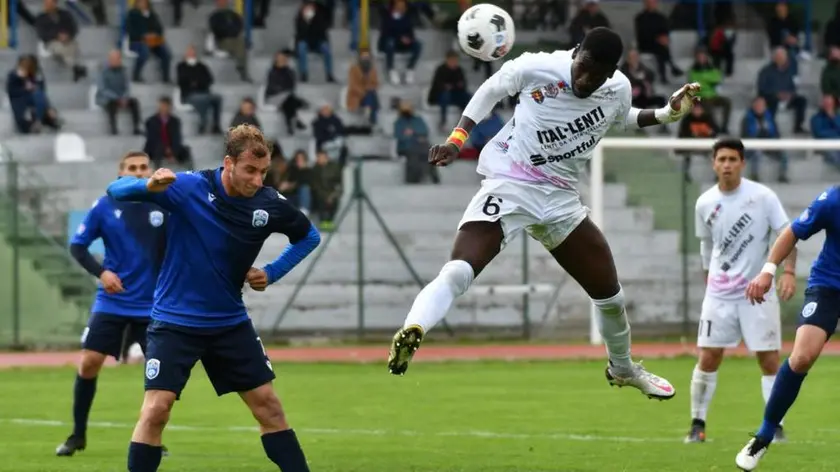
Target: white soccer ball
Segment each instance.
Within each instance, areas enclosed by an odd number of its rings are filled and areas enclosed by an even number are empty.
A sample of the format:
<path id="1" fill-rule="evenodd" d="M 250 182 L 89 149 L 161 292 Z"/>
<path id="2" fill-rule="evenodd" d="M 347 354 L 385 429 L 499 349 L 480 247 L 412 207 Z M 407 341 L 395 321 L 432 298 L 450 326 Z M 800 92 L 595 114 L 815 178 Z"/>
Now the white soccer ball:
<path id="1" fill-rule="evenodd" d="M 511 49 L 515 40 L 515 29 L 513 19 L 504 9 L 490 4 L 478 4 L 465 11 L 461 16 L 458 23 L 458 36 L 459 44 L 463 51 L 473 57 L 483 61 L 495 61 L 505 56 Z"/>

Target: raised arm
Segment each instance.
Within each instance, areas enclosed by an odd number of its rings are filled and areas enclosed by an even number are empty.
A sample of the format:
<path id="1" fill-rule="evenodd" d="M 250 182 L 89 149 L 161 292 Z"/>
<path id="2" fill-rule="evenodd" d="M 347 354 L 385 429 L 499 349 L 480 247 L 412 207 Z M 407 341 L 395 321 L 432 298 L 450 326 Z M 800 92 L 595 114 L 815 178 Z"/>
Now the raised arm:
<path id="1" fill-rule="evenodd" d="M 126 176 L 119 178 L 110 184 L 107 189 L 107 194 L 118 201 L 146 201 L 155 203 L 170 211 L 176 206 L 176 188 L 175 184 L 177 177 L 170 169 L 160 168 L 148 179 Z"/>
<path id="2" fill-rule="evenodd" d="M 694 104 L 699 102 L 699 97 L 696 96 L 700 89 L 700 85 L 696 83 L 684 85 L 671 96 L 666 106 L 658 109 L 646 109 L 630 108 L 625 119 L 625 129 L 642 128 L 673 123 L 680 120 L 689 113 Z"/>

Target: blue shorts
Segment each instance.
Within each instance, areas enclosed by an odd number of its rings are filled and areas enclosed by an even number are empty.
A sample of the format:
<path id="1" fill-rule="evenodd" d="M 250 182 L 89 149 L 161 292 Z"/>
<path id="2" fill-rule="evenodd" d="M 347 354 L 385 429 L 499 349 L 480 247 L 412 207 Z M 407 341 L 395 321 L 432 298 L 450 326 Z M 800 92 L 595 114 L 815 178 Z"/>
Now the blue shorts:
<path id="1" fill-rule="evenodd" d="M 146 330 L 151 320 L 147 317 L 138 317 L 117 315 L 97 312 L 92 314 L 82 335 L 81 340 L 83 349 L 109 355 L 118 359 L 122 351 L 124 336 L 127 332 L 126 342 L 130 345 L 137 342 L 145 353 L 146 347 Z"/>
<path id="2" fill-rule="evenodd" d="M 145 390 L 162 390 L 174 392 L 179 397 L 189 378 L 194 365 L 200 360 L 218 396 L 233 392 L 245 392 L 273 381 L 275 377 L 273 370 L 262 343 L 250 320 L 233 326 L 218 328 L 191 328 L 154 320 L 149 326 L 147 334 L 148 344 L 146 353 Z"/>
<path id="3" fill-rule="evenodd" d="M 803 307 L 798 317 L 798 326 L 807 325 L 811 325 L 819 327 L 826 331 L 830 338 L 836 330 L 840 316 L 840 291 L 831 288 L 823 287 L 810 287 L 806 289 Z"/>

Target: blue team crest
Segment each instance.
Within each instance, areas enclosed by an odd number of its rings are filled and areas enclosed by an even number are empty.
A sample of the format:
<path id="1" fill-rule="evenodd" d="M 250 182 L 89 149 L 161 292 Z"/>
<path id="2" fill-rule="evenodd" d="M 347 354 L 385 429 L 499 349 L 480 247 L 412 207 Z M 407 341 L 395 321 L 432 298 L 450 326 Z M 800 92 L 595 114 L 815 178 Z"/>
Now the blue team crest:
<path id="1" fill-rule="evenodd" d="M 162 212 L 158 211 L 153 211 L 149 213 L 149 223 L 154 227 L 160 227 L 164 221 L 164 217 Z"/>
<path id="2" fill-rule="evenodd" d="M 260 209 L 253 211 L 252 222 L 252 227 L 263 227 L 267 225 L 268 220 L 269 216 L 267 211 Z"/>
<path id="3" fill-rule="evenodd" d="M 146 378 L 150 380 L 155 379 L 159 375 L 160 371 L 160 360 L 152 358 L 146 362 L 145 374 Z"/>

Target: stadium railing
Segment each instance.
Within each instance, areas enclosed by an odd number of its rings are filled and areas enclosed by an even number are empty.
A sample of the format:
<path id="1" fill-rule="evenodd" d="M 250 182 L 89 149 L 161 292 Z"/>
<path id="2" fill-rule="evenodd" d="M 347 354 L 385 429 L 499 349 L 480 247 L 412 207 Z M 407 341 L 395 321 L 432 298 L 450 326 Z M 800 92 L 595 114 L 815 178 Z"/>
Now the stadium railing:
<path id="1" fill-rule="evenodd" d="M 612 205 L 604 200 L 606 184 L 616 181 L 626 185 L 629 203 L 653 210 L 653 232 L 678 234 L 679 240 L 676 251 L 659 248 L 639 249 L 641 256 L 626 259 L 620 254 L 616 254 L 619 276 L 626 288 L 632 281 L 634 290 L 625 290 L 632 303 L 629 312 L 635 331 L 650 332 L 646 327 L 657 326 L 658 333 L 669 332 L 691 339 L 694 335 L 704 290 L 699 259 L 699 242 L 695 236 L 694 223 L 694 205 L 698 196 L 715 183 L 711 162 L 712 139 L 694 139 L 619 137 L 609 137 L 601 140 L 593 155 L 590 171 L 590 207 L 593 221 L 608 232 L 611 225 L 607 218 Z M 744 139 L 746 151 L 785 151 L 789 153 L 789 183 L 776 183 L 776 163 L 764 156 L 759 175 L 761 181 L 777 192 L 791 219 L 795 218 L 824 188 L 834 184 L 836 170 L 831 170 L 815 155 L 822 151 L 840 151 L 840 140 L 788 139 Z M 797 279 L 806 278 L 812 260 L 819 248 L 821 237 L 817 236 L 800 244 L 797 272 Z M 784 322 L 791 323 L 801 305 L 804 282 L 799 282 L 795 299 L 782 304 Z M 590 315 L 590 340 L 593 345 L 601 342 L 593 306 Z M 752 168 L 749 161 L 743 177 L 750 177 Z M 632 264 L 645 266 L 640 270 L 633 270 Z M 621 274 L 635 273 L 628 278 Z"/>
<path id="2" fill-rule="evenodd" d="M 49 231 L 49 227 L 62 227 L 68 211 L 59 195 L 51 193 L 52 189 L 36 170 L 37 164 L 17 162 L 5 146 L 0 145 L 0 282 L 0 348 L 63 347 L 76 345 L 86 321 L 91 296 L 96 286 L 92 278 L 79 268 L 67 251 L 67 234 L 54 235 Z"/>

